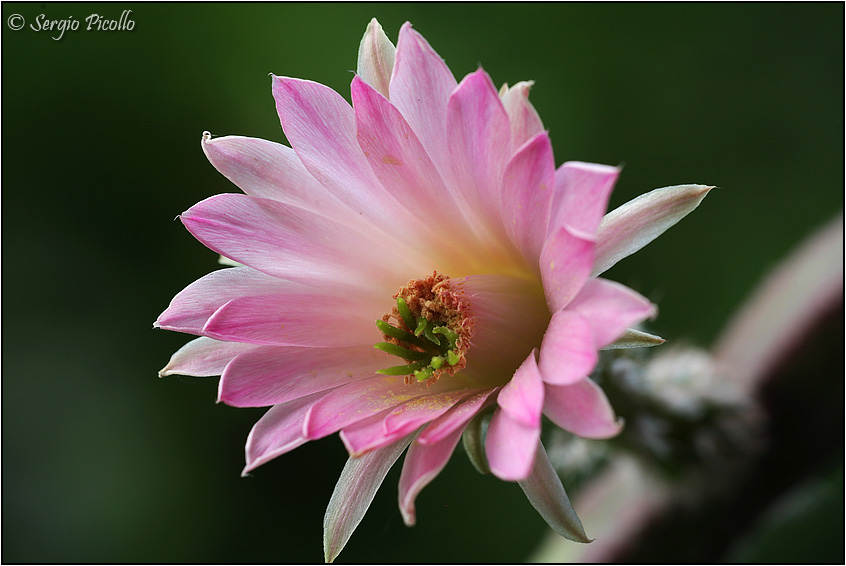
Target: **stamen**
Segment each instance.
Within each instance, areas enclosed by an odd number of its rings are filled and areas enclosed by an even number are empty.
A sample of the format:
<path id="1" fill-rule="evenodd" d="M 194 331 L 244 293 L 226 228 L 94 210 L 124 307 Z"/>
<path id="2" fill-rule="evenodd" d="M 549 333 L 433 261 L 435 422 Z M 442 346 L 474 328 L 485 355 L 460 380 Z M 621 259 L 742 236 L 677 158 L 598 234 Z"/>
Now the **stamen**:
<path id="1" fill-rule="evenodd" d="M 435 382 L 444 374 L 454 375 L 463 369 L 466 363 L 464 355 L 469 346 L 473 331 L 473 318 L 467 301 L 461 288 L 457 288 L 448 278 L 435 272 L 431 277 L 411 281 L 395 295 L 396 308 L 375 322 L 386 341 L 373 345 L 378 349 L 401 358 L 409 363 L 383 369 L 376 372 L 385 375 L 406 375 L 406 383 L 425 382 L 430 385 Z"/>

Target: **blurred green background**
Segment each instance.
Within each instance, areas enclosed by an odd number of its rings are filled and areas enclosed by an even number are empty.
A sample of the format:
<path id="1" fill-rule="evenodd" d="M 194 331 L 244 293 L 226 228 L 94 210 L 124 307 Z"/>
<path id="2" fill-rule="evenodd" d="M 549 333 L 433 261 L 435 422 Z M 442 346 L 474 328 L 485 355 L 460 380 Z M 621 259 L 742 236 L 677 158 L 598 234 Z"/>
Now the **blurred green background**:
<path id="1" fill-rule="evenodd" d="M 241 479 L 244 439 L 261 412 L 214 404 L 217 379 L 157 378 L 156 373 L 189 337 L 150 328 L 175 293 L 216 266 L 216 256 L 198 243 L 173 218 L 202 198 L 235 189 L 208 164 L 199 146 L 202 131 L 284 140 L 270 93 L 269 73 L 317 80 L 348 96 L 359 41 L 369 19 L 377 16 L 393 41 L 401 24 L 409 19 L 445 59 L 458 79 L 482 64 L 497 83 L 536 80 L 531 97 L 553 139 L 557 162 L 577 160 L 626 165 L 611 202 L 612 207 L 654 187 L 693 182 L 720 186 L 689 219 L 608 274 L 659 302 L 661 313 L 651 329 L 668 338 L 707 346 L 752 286 L 793 244 L 843 208 L 844 4 L 162 4 L 2 4 L 2 487 L 3 562 L 321 562 L 322 515 L 347 454 L 337 436 L 304 446 Z M 405 528 L 396 505 L 397 468 L 389 477 L 339 562 L 517 562 L 526 558 L 541 538 L 545 527 L 517 486 L 478 475 L 460 453 L 418 499 L 418 527 Z M 130 9 L 134 30 L 119 32 L 36 32 L 28 26 L 38 18 L 83 20 L 93 12 L 115 20 Z M 13 13 L 25 17 L 26 28 L 14 32 L 7 23 Z M 842 452 L 842 417 L 831 446 Z M 842 553 L 842 529 L 834 529 L 833 543 Z M 834 491 L 842 500 L 842 471 Z"/>

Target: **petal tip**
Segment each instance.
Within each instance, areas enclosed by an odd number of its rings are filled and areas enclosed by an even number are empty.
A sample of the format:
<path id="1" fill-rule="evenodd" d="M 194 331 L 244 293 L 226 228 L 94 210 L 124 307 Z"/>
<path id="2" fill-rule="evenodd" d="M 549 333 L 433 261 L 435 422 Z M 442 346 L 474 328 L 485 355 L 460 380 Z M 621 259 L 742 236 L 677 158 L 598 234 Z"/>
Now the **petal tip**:
<path id="1" fill-rule="evenodd" d="M 252 471 L 256 469 L 261 463 L 259 460 L 251 460 L 248 453 L 246 463 L 240 474 L 241 477 L 248 477 Z"/>
<path id="2" fill-rule="evenodd" d="M 364 455 L 370 451 L 370 449 L 357 447 L 352 443 L 343 430 L 339 432 L 339 436 L 344 446 L 347 451 L 350 458 L 359 458 Z"/>
<path id="3" fill-rule="evenodd" d="M 318 424 L 314 422 L 313 411 L 316 404 L 310 407 L 303 418 L 302 429 L 302 434 L 305 439 L 310 440 L 316 440 L 322 437 L 321 436 L 318 431 Z"/>
<path id="4" fill-rule="evenodd" d="M 490 470 L 492 474 L 502 481 L 515 482 L 521 482 L 527 479 L 531 472 L 531 466 L 525 471 L 516 472 L 513 470 L 506 470 L 490 464 Z"/>
<path id="5" fill-rule="evenodd" d="M 400 33 L 404 32 L 405 31 L 413 31 L 413 26 L 411 22 L 407 21 L 402 24 L 402 25 L 400 29 Z"/>
<path id="6" fill-rule="evenodd" d="M 403 519 L 404 524 L 408 527 L 412 527 L 416 525 L 416 515 L 415 508 L 412 502 L 408 507 L 404 506 L 401 501 L 399 508 Z"/>
<path id="7" fill-rule="evenodd" d="M 598 439 L 608 439 L 613 438 L 617 436 L 621 433 L 625 426 L 625 419 L 618 416 L 616 419 L 606 431 L 601 432 L 591 438 Z"/>

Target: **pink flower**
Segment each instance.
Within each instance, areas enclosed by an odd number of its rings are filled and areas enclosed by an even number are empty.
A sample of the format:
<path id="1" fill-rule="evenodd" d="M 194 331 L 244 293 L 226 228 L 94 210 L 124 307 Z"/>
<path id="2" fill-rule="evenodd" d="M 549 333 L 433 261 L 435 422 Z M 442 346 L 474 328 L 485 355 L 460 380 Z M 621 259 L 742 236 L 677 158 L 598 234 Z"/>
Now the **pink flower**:
<path id="1" fill-rule="evenodd" d="M 219 400 L 237 407 L 271 406 L 247 438 L 245 473 L 306 442 L 339 432 L 351 456 L 327 510 L 324 527 L 326 559 L 332 561 L 346 543 L 393 463 L 408 447 L 399 484 L 399 503 L 406 525 L 415 524 L 415 496 L 443 469 L 465 430 L 479 431 L 480 413 L 494 408 L 486 435 L 468 433 L 466 442 L 482 466 L 504 480 L 520 482 L 530 501 L 557 532 L 575 540 L 588 541 L 540 442 L 542 413 L 562 428 L 590 439 L 615 436 L 622 427 L 601 389 L 589 378 L 602 348 L 658 344 L 662 340 L 629 328 L 656 313 L 653 304 L 627 287 L 596 276 L 659 235 L 698 205 L 710 187 L 691 185 L 654 190 L 602 218 L 619 171 L 616 167 L 568 161 L 556 170 L 549 137 L 528 98 L 530 82 L 497 90 L 481 67 L 457 84 L 446 64 L 409 23 L 402 27 L 396 49 L 374 19 L 363 37 L 351 89 L 352 106 L 330 88 L 310 81 L 273 76 L 273 93 L 283 129 L 293 148 L 254 138 L 203 136 L 202 147 L 212 164 L 246 194 L 221 194 L 200 202 L 179 217 L 194 237 L 236 266 L 212 272 L 178 293 L 155 326 L 201 336 L 179 350 L 160 374 L 220 375 Z"/>

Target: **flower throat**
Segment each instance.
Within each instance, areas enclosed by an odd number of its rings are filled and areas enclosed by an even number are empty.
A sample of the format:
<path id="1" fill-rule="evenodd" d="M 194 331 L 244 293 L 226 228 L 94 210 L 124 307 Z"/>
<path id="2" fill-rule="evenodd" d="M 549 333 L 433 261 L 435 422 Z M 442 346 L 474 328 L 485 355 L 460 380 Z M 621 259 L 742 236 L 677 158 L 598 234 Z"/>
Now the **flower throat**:
<path id="1" fill-rule="evenodd" d="M 406 375 L 405 383 L 426 382 L 430 385 L 434 383 L 444 374 L 453 375 L 462 370 L 466 365 L 465 355 L 473 334 L 473 320 L 469 304 L 462 289 L 446 276 L 436 272 L 431 276 L 421 279 L 412 280 L 392 296 L 396 299 L 396 306 L 375 323 L 386 341 L 375 344 L 376 348 L 403 359 L 407 364 L 381 369 L 377 373 L 388 375 Z"/>

